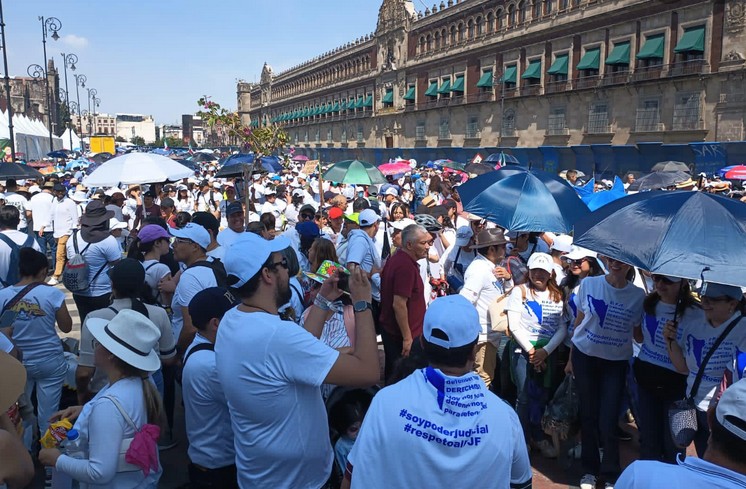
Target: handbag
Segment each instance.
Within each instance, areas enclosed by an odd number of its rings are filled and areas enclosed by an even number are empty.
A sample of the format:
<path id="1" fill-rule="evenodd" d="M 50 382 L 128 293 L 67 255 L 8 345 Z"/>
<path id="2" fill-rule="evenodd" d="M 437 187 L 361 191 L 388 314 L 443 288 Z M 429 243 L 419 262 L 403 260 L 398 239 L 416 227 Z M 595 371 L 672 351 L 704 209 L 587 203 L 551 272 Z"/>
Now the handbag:
<path id="1" fill-rule="evenodd" d="M 157 442 L 160 432 L 159 428 L 154 425 L 146 424 L 139 430 L 133 421 L 123 408 L 116 398 L 107 395 L 102 397 L 108 399 L 113 403 L 124 419 L 127 424 L 135 431 L 135 435 L 130 438 L 124 438 L 120 445 L 117 469 L 117 473 L 142 471 L 147 478 L 149 471 L 158 471 L 158 453 Z M 153 437 L 151 444 L 154 444 L 149 451 L 154 453 L 142 453 L 142 450 L 136 450 L 140 453 L 133 453 L 135 446 L 142 446 L 144 437 Z"/>
<path id="2" fill-rule="evenodd" d="M 706 366 L 712 356 L 717 350 L 724 340 L 740 321 L 743 316 L 739 315 L 729 323 L 723 332 L 708 351 L 701 363 L 691 390 L 687 398 L 675 401 L 670 407 L 668 411 L 669 425 L 673 441 L 678 448 L 686 448 L 691 444 L 698 430 L 697 413 L 696 405 L 694 401 L 699 389 Z"/>

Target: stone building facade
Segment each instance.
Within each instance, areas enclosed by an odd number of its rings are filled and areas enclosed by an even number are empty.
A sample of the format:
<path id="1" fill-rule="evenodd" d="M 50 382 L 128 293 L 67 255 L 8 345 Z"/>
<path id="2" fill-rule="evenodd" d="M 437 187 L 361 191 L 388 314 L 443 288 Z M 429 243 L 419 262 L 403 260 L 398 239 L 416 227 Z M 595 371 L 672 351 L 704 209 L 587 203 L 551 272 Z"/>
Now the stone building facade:
<path id="1" fill-rule="evenodd" d="M 255 125 L 271 123 L 283 124 L 293 144 L 301 148 L 529 147 L 598 144 L 631 145 L 648 142 L 685 143 L 700 141 L 739 141 L 746 138 L 746 0 L 448 0 L 418 13 L 409 0 L 383 0 L 375 32 L 278 74 L 265 63 L 259 83 L 237 83 L 238 109 L 245 123 Z"/>
<path id="2" fill-rule="evenodd" d="M 60 97 L 61 88 L 58 70 L 55 68 L 54 59 L 49 59 L 47 69 L 51 106 L 48 107 L 45 81 L 43 77 L 37 79 L 30 77 L 9 77 L 12 108 L 13 114 L 24 115 L 29 118 L 42 120 L 45 126 L 48 127 L 48 121 L 51 113 L 53 133 L 60 136 L 65 130 L 64 111 L 62 110 L 64 103 Z M 4 85 L 0 89 L 0 110 L 7 111 L 7 96 Z"/>

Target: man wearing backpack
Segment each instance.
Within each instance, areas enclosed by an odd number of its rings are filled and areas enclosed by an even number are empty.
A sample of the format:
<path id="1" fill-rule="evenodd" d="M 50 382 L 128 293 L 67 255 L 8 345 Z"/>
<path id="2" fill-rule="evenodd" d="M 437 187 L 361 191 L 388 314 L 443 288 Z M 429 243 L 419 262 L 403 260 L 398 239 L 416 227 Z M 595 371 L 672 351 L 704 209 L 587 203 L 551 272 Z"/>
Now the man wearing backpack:
<path id="1" fill-rule="evenodd" d="M 16 283 L 19 279 L 19 252 L 21 247 L 31 247 L 38 251 L 42 251 L 39 246 L 34 237 L 16 230 L 20 221 L 20 214 L 18 208 L 12 205 L 6 205 L 0 208 L 0 284 L 3 288 Z"/>
<path id="2" fill-rule="evenodd" d="M 173 312 L 172 325 L 175 337 L 179 339 L 177 343 L 179 353 L 183 353 L 192 341 L 197 330 L 193 325 L 188 307 L 193 297 L 199 292 L 211 287 L 221 286 L 225 287 L 225 269 L 220 261 L 212 262 L 208 260 L 206 251 L 211 242 L 210 234 L 204 227 L 194 223 L 189 223 L 183 228 L 170 230 L 171 235 L 176 238 L 173 242 L 174 258 L 188 267 L 181 274 L 175 290 L 171 305 Z"/>

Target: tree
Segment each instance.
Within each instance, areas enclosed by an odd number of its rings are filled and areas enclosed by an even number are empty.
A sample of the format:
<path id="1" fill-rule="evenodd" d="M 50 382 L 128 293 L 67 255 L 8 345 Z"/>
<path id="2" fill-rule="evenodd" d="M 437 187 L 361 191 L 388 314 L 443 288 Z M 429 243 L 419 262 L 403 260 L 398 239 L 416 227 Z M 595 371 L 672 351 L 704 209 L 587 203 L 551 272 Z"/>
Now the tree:
<path id="1" fill-rule="evenodd" d="M 120 136 L 116 136 L 115 138 L 115 142 L 126 142 L 126 139 Z"/>
<path id="2" fill-rule="evenodd" d="M 143 146 L 145 145 L 145 141 L 143 137 L 139 136 L 133 136 L 130 141 L 133 144 L 137 146 Z"/>

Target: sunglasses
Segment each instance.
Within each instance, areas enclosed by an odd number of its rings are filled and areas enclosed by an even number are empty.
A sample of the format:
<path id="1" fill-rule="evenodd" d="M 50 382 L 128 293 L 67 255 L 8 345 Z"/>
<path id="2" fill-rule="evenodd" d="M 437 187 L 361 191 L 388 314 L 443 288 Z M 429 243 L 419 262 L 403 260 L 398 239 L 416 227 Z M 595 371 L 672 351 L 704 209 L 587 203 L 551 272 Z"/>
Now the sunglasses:
<path id="1" fill-rule="evenodd" d="M 288 262 L 286 258 L 283 258 L 281 261 L 268 264 L 266 267 L 267 268 L 273 271 L 276 271 L 277 267 L 281 267 L 285 269 L 286 270 L 290 269 L 289 268 Z"/>
<path id="2" fill-rule="evenodd" d="M 715 297 L 701 296 L 699 300 L 703 303 L 708 302 L 706 303 L 721 302 L 727 302 L 735 299 L 733 299 L 727 296 Z"/>
<path id="3" fill-rule="evenodd" d="M 300 214 L 300 218 L 303 220 L 313 220 L 315 216 L 311 214 Z"/>
<path id="4" fill-rule="evenodd" d="M 666 284 L 673 284 L 677 282 L 675 282 L 662 275 L 653 274 L 652 276 L 651 274 L 651 279 L 656 283 L 658 282 L 662 282 Z"/>
<path id="5" fill-rule="evenodd" d="M 176 244 L 195 244 L 194 241 L 184 238 L 174 238 L 173 243 Z"/>
<path id="6" fill-rule="evenodd" d="M 582 266 L 583 263 L 589 260 L 586 259 L 588 258 L 580 258 L 582 259 L 567 260 L 567 262 L 571 267 L 576 266 Z"/>

